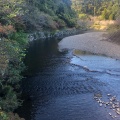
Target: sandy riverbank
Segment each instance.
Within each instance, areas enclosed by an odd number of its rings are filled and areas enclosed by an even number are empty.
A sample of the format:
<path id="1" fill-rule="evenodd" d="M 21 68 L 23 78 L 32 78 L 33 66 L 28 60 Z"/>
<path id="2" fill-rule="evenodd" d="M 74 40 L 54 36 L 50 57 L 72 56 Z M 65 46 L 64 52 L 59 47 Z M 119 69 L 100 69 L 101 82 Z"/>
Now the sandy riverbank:
<path id="1" fill-rule="evenodd" d="M 63 40 L 59 42 L 59 50 L 70 49 L 78 49 L 84 51 L 88 51 L 96 54 L 100 54 L 108 56 L 113 58 L 120 59 L 120 45 L 118 45 L 114 43 L 107 41 L 107 39 L 106 39 L 104 34 L 106 33 L 104 32 L 88 32 L 90 33 L 86 33 L 77 35 L 64 38 Z"/>

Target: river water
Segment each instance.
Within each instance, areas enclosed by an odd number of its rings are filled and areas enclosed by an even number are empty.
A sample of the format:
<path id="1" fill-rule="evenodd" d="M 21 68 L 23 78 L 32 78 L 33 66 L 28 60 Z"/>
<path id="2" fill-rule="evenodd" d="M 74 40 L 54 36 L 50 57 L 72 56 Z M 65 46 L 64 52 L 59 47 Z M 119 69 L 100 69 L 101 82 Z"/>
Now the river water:
<path id="1" fill-rule="evenodd" d="M 28 49 L 27 55 L 25 60 L 26 66 L 28 66 L 26 73 L 27 78 L 24 79 L 22 84 L 23 98 L 25 100 L 22 107 L 18 111 L 21 117 L 23 117 L 27 120 L 110 120 L 114 119 L 108 114 L 117 115 L 114 111 L 108 107 L 106 108 L 103 106 L 100 107 L 98 103 L 93 99 L 94 94 L 100 94 L 105 102 L 109 100 L 107 94 L 116 95 L 117 99 L 120 100 L 120 61 L 115 59 L 109 58 L 104 56 L 100 56 L 85 52 L 81 51 L 77 51 L 77 56 L 73 55 L 71 50 L 67 51 L 59 52 L 58 49 L 58 42 L 61 40 L 53 39 L 50 40 L 37 40 L 30 43 L 30 47 Z M 119 120 L 120 118 L 117 114 L 118 117 L 114 120 Z"/>

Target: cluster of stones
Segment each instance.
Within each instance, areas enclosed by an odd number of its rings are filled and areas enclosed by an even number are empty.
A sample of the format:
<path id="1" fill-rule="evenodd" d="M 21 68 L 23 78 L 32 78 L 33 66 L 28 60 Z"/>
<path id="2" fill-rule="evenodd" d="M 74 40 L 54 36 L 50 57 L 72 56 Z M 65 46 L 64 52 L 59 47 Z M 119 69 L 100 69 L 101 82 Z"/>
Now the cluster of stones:
<path id="1" fill-rule="evenodd" d="M 53 32 L 49 32 L 45 31 L 47 32 L 43 32 L 39 31 L 41 32 L 36 32 L 32 34 L 29 34 L 28 39 L 29 37 L 30 42 L 31 41 L 39 39 L 43 39 L 52 38 L 54 37 L 61 38 L 76 34 L 78 34 L 82 31 L 86 31 L 84 30 L 82 30 L 73 28 L 73 29 L 60 30 L 60 31 Z"/>
<path id="2" fill-rule="evenodd" d="M 94 99 L 98 102 L 100 107 L 104 106 L 106 109 L 108 107 L 109 108 L 116 112 L 116 115 L 111 115 L 113 114 L 109 112 L 109 114 L 112 118 L 116 118 L 119 117 L 120 113 L 120 102 L 117 100 L 116 96 L 112 96 L 111 94 L 107 94 L 108 98 L 109 101 L 106 102 L 102 100 L 102 96 L 99 94 L 95 94 L 94 97 Z"/>

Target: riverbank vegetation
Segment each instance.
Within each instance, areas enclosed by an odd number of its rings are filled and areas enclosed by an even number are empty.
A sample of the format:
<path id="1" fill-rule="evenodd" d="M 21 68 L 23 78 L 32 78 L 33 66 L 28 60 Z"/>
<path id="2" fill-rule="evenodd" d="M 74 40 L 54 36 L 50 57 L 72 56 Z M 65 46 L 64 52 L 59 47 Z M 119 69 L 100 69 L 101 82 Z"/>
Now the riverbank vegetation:
<path id="1" fill-rule="evenodd" d="M 84 18 L 82 19 L 92 16 L 96 16 L 100 18 L 98 19 L 105 20 L 115 20 L 117 18 L 119 9 L 120 5 L 119 7 L 120 3 L 119 0 L 72 0 L 72 7 L 76 12 L 80 18 Z"/>
<path id="2" fill-rule="evenodd" d="M 89 26 L 94 29 L 100 30 L 104 30 L 108 28 L 108 25 L 114 24 L 114 20 L 116 20 L 120 13 L 119 14 L 120 8 L 120 1 L 118 0 L 72 0 L 72 9 L 74 9 L 74 10 L 77 14 L 79 23 L 83 22 L 85 25 L 85 23 Z"/>
<path id="3" fill-rule="evenodd" d="M 28 37 L 27 37 L 29 32 L 38 31 L 49 30 L 47 31 L 54 30 L 68 28 L 76 27 L 76 16 L 75 12 L 71 9 L 70 1 L 58 0 L 27 0 L 0 0 L 0 53 L 0 120 L 22 120 L 17 114 L 13 114 L 14 110 L 20 106 L 22 102 L 19 98 L 20 98 L 20 83 L 22 78 L 23 78 L 21 73 L 22 73 L 25 68 L 25 66 L 23 62 L 23 58 L 25 57 L 25 50 L 28 44 Z"/>
<path id="4" fill-rule="evenodd" d="M 19 99 L 20 95 L 20 89 L 19 91 L 20 86 L 20 82 L 23 77 L 22 78 L 21 72 L 24 70 L 25 66 L 22 60 L 24 60 L 23 59 L 25 55 L 25 49 L 28 43 L 27 36 L 27 34 L 25 33 L 23 25 L 19 18 L 23 15 L 24 11 L 22 9 L 23 4 L 24 4 L 22 0 L 21 1 L 11 0 L 0 0 L 0 10 L 1 8 L 0 15 L 0 120 L 13 120 L 20 117 L 17 116 L 19 115 L 15 115 L 9 112 L 12 112 L 23 102 Z"/>
<path id="5" fill-rule="evenodd" d="M 50 1 L 46 0 L 30 0 L 32 1 L 26 0 L 28 8 L 28 11 L 25 15 L 24 19 L 27 20 L 26 26 L 28 26 L 28 28 L 32 28 L 31 27 L 35 29 L 39 29 L 38 30 L 42 28 L 46 30 L 46 29 L 49 30 L 54 29 L 52 30 L 57 29 L 62 29 L 66 27 L 75 27 L 76 25 L 76 14 L 71 8 L 71 2 L 68 0 L 48 0 Z"/>

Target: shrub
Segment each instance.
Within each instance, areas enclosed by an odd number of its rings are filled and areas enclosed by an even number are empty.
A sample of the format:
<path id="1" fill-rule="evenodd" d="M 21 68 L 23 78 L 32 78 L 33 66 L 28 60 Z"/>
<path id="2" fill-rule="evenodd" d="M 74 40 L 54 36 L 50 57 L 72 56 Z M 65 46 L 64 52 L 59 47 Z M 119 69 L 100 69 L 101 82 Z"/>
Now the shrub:
<path id="1" fill-rule="evenodd" d="M 6 36 L 12 33 L 16 32 L 13 26 L 11 25 L 1 25 L 0 23 L 0 35 L 1 37 Z"/>
<path id="2" fill-rule="evenodd" d="M 112 25 L 110 25 L 108 30 L 109 34 L 109 39 L 113 42 L 118 43 L 116 44 L 120 44 L 120 18 L 119 16 L 116 20 L 116 23 Z"/>
<path id="3" fill-rule="evenodd" d="M 17 42 L 18 43 L 20 43 L 18 44 L 24 47 L 28 42 L 27 39 L 27 34 L 21 31 L 22 32 L 17 32 L 13 33 L 8 36 L 9 39 Z"/>
<path id="4" fill-rule="evenodd" d="M 90 19 L 87 14 L 79 14 L 79 18 L 83 20 L 85 20 Z"/>
<path id="5" fill-rule="evenodd" d="M 109 16 L 109 20 L 114 20 L 114 14 L 110 14 Z"/>

